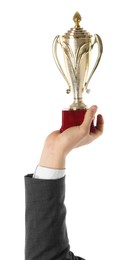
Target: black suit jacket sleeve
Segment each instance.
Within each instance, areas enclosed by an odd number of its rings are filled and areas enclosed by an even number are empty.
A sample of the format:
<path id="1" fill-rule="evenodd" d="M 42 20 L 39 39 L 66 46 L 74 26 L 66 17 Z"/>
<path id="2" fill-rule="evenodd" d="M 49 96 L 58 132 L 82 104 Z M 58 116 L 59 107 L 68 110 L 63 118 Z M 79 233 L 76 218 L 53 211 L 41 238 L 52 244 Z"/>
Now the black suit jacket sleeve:
<path id="1" fill-rule="evenodd" d="M 69 242 L 67 233 L 66 222 L 66 208 L 64 204 L 65 194 L 65 177 L 60 179 L 52 180 L 35 179 L 32 174 L 27 174 L 29 175 L 24 176 L 25 182 L 25 203 L 26 207 L 25 216 L 25 260 L 82 260 L 83 258 L 78 257 L 73 254 L 70 250 Z"/>

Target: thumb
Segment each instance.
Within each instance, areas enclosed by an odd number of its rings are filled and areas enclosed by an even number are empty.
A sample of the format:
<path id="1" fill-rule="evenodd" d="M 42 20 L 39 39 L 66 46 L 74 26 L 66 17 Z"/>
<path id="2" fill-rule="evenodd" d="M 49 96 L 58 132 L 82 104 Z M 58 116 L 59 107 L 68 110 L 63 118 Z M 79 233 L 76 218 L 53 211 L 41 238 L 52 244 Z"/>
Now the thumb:
<path id="1" fill-rule="evenodd" d="M 90 127 L 93 119 L 94 119 L 95 114 L 98 108 L 96 105 L 94 105 L 90 107 L 87 111 L 85 115 L 83 123 L 82 122 L 81 127 L 85 129 L 86 131 L 90 131 Z"/>

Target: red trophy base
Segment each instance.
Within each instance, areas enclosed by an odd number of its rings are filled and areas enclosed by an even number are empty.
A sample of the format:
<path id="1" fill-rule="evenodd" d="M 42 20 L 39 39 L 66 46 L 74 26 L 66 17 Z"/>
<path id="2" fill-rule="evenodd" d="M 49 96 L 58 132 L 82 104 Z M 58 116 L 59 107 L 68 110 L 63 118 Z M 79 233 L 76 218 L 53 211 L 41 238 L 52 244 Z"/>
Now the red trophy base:
<path id="1" fill-rule="evenodd" d="M 73 126 L 77 126 L 81 124 L 83 122 L 85 114 L 87 110 L 85 109 L 79 110 L 79 109 L 77 110 L 63 110 L 62 113 L 62 125 L 60 131 L 61 132 L 65 131 L 66 129 L 71 127 Z M 95 132 L 95 129 L 93 121 L 92 120 L 91 129 L 90 127 L 90 132 Z"/>

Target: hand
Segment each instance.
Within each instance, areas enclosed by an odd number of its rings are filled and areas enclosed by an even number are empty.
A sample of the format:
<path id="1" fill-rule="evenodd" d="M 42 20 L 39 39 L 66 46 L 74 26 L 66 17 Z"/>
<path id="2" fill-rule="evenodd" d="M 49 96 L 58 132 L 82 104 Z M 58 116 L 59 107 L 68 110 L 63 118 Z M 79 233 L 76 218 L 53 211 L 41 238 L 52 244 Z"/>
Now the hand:
<path id="1" fill-rule="evenodd" d="M 103 132 L 104 122 L 102 115 L 97 115 L 97 121 L 94 133 L 90 132 L 90 127 L 93 119 L 94 119 L 96 111 L 97 111 L 97 106 L 91 106 L 87 111 L 85 115 L 83 123 L 79 126 L 72 127 L 68 129 L 61 133 L 60 134 L 60 130 L 52 132 L 46 139 L 40 160 L 39 165 L 45 167 L 57 169 L 61 169 L 65 168 L 65 160 L 67 155 L 72 149 L 86 145 L 92 142 L 98 138 Z"/>

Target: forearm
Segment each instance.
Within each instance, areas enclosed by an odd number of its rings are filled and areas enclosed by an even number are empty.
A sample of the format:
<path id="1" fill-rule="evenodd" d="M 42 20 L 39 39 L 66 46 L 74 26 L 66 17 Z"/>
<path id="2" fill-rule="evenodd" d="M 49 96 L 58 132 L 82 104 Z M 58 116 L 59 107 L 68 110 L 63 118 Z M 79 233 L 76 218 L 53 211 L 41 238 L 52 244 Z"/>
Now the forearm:
<path id="1" fill-rule="evenodd" d="M 32 178 L 32 175 L 26 175 L 25 178 L 26 205 L 26 233 L 25 256 L 25 260 L 34 260 L 32 259 L 38 260 L 45 259 L 43 260 L 59 259 L 63 259 L 59 256 L 65 256 L 69 250 L 69 245 L 66 226 L 65 219 L 66 221 L 66 209 L 64 204 L 65 192 L 65 177 L 57 180 L 41 180 Z"/>

